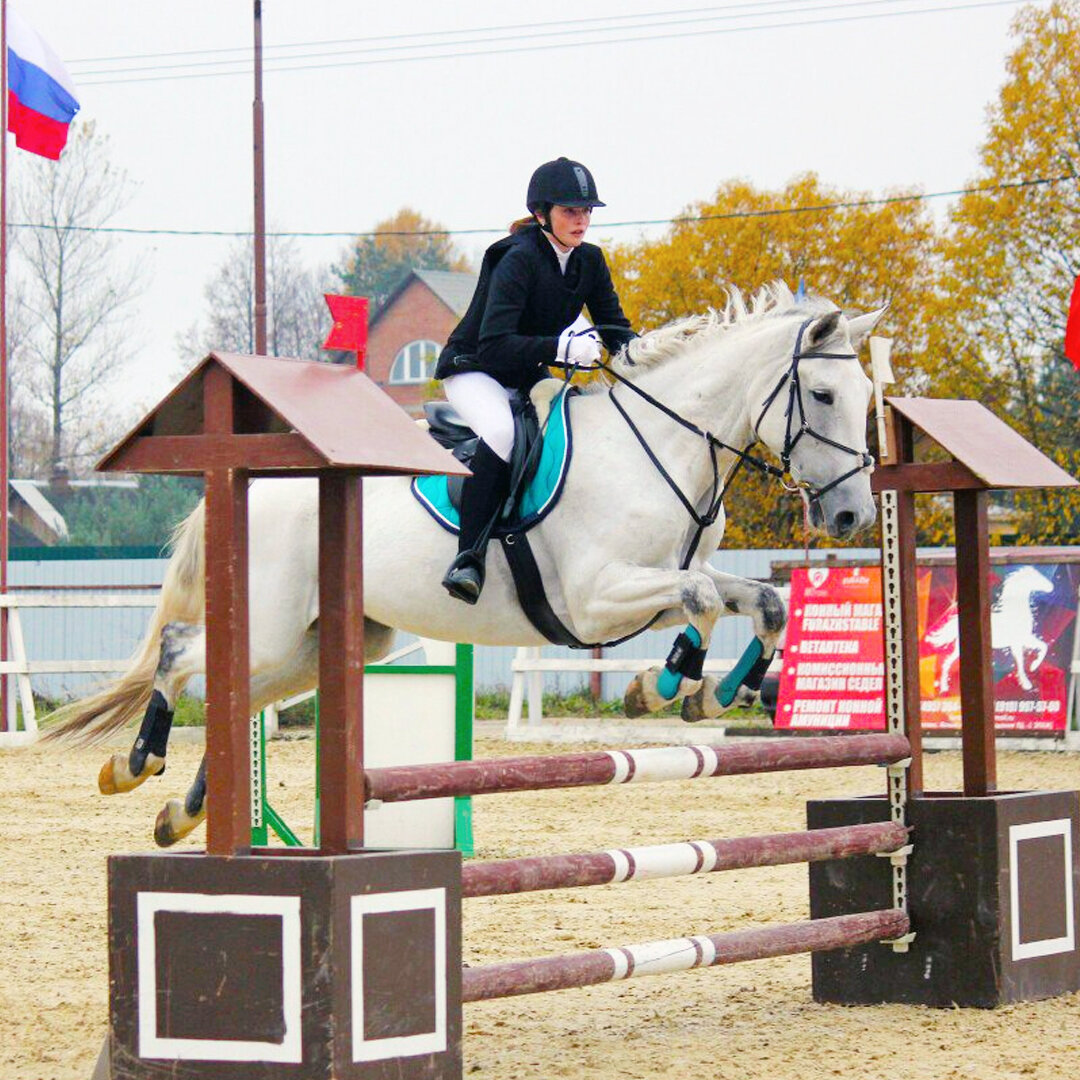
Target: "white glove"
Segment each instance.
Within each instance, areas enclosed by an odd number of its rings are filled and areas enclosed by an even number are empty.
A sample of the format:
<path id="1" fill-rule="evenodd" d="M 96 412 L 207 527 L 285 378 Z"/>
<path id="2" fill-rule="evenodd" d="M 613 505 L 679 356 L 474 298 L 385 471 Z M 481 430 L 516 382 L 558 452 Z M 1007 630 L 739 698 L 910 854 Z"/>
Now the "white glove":
<path id="1" fill-rule="evenodd" d="M 576 334 L 574 328 L 570 326 L 559 335 L 556 360 L 573 365 L 588 365 L 597 362 L 601 357 L 600 343 L 594 331 L 583 334 Z"/>

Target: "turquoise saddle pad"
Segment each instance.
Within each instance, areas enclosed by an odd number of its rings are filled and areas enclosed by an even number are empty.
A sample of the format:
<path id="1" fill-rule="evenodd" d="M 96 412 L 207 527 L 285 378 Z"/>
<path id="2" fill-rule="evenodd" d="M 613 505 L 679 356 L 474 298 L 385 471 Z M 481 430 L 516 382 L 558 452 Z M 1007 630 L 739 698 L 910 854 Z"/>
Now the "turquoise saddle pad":
<path id="1" fill-rule="evenodd" d="M 572 455 L 572 437 L 569 419 L 569 402 L 573 394 L 563 389 L 552 399 L 548 423 L 544 432 L 539 464 L 534 477 L 519 500 L 511 519 L 504 521 L 495 531 L 495 536 L 527 530 L 541 520 L 555 505 L 561 493 Z M 449 497 L 447 475 L 429 475 L 415 478 L 410 488 L 420 503 L 443 528 L 456 535 L 459 531 L 459 516 Z"/>

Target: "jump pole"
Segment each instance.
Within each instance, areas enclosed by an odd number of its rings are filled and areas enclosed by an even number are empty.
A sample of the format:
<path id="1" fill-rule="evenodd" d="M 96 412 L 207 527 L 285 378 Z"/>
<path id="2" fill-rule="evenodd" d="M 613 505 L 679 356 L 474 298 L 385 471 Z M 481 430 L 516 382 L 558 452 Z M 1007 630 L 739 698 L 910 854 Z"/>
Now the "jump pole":
<path id="1" fill-rule="evenodd" d="M 619 849 L 593 853 L 544 856 L 463 865 L 462 873 L 462 895 L 466 898 L 664 878 L 728 870 L 819 861 L 893 852 L 907 843 L 908 830 L 896 821 L 856 826 L 726 839 L 697 841 Z"/>
<path id="2" fill-rule="evenodd" d="M 765 740 L 744 745 L 693 746 L 586 752 L 548 756 L 530 756 L 365 770 L 365 802 L 391 802 L 517 791 L 702 778 L 755 773 L 862 765 L 889 765 L 907 758 L 910 752 L 906 737 L 896 734 L 865 734 Z"/>
<path id="3" fill-rule="evenodd" d="M 910 930 L 907 913 L 897 910 L 881 910 L 753 930 L 675 939 L 531 960 L 464 968 L 462 975 L 463 1002 L 509 997 L 599 984 L 653 974 L 662 974 L 806 952 L 820 952 L 901 937 Z"/>

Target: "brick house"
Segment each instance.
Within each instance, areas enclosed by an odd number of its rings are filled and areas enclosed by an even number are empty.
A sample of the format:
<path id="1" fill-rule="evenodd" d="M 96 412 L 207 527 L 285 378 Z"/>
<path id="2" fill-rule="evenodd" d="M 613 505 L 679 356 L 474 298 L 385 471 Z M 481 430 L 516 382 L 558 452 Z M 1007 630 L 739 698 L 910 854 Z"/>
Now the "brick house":
<path id="1" fill-rule="evenodd" d="M 366 373 L 412 416 L 422 414 L 422 405 L 436 360 L 449 335 L 464 314 L 473 295 L 478 278 L 476 274 L 450 271 L 414 270 L 406 275 L 375 314 L 370 323 L 366 359 Z"/>

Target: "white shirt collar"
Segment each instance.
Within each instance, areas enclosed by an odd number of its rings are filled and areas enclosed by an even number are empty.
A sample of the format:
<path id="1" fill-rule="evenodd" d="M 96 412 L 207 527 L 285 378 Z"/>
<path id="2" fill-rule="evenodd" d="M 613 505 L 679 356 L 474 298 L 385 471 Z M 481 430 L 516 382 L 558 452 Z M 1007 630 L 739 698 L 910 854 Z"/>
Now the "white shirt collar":
<path id="1" fill-rule="evenodd" d="M 550 243 L 558 261 L 561 273 L 565 276 L 568 261 L 574 249 L 563 252 L 560 248 L 552 235 L 545 230 L 544 234 Z"/>

